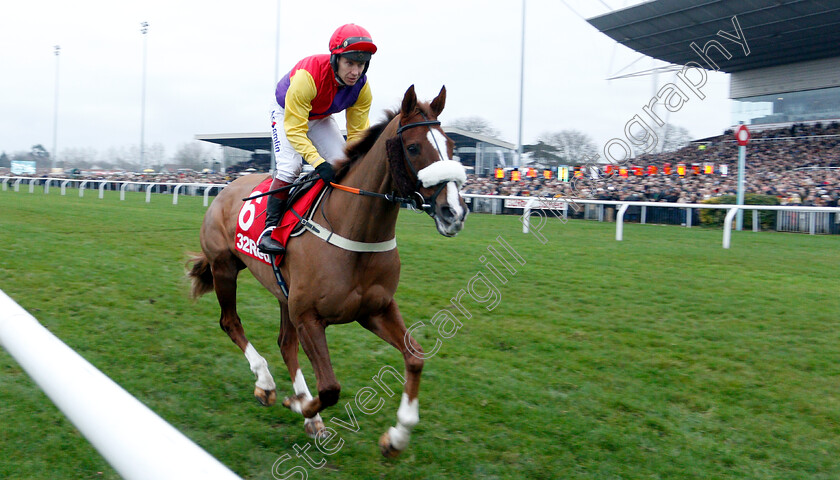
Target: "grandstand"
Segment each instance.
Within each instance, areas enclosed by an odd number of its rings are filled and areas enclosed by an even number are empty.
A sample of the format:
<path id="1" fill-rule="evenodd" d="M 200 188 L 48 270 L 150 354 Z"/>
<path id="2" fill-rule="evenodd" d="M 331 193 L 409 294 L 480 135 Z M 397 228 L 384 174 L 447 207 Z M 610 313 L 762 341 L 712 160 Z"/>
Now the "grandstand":
<path id="1" fill-rule="evenodd" d="M 650 57 L 676 65 L 696 65 L 730 74 L 730 98 L 732 102 L 732 125 L 749 124 L 754 138 L 747 167 L 747 189 L 752 192 L 780 196 L 782 203 L 837 206 L 840 150 L 838 146 L 840 103 L 840 5 L 812 0 L 689 1 L 683 0 L 656 0 L 590 19 L 589 23 L 619 43 Z M 721 135 L 670 154 L 648 155 L 635 159 L 639 165 L 656 167 L 660 176 L 667 163 L 686 165 L 684 178 L 660 178 L 639 187 L 640 182 L 626 181 L 619 187 L 626 196 L 640 195 L 650 197 L 678 186 L 684 191 L 688 182 L 690 191 L 682 193 L 693 201 L 734 192 L 734 179 L 726 162 L 735 156 L 735 148 L 728 130 Z M 697 177 L 698 170 L 711 175 Z"/>
<path id="2" fill-rule="evenodd" d="M 810 0 L 703 0 L 655 0 L 587 20 L 591 24 L 619 43 L 648 56 L 671 64 L 670 70 L 681 70 L 684 65 L 729 73 L 732 105 L 732 125 L 748 124 L 753 134 L 747 159 L 745 188 L 748 193 L 762 195 L 769 204 L 837 207 L 840 196 L 840 22 L 840 5 Z M 568 196 L 609 201 L 639 201 L 693 203 L 720 201 L 737 192 L 736 146 L 731 128 L 717 136 L 701 139 L 677 151 L 637 156 L 624 165 L 601 165 L 600 170 L 586 165 L 570 166 L 572 182 L 535 176 L 504 177 L 497 179 L 470 177 L 463 191 L 475 195 Z M 825 232 L 840 233 L 840 218 L 831 215 Z M 664 219 L 660 223 L 686 223 L 686 216 Z M 665 214 L 676 209 L 661 208 Z"/>
<path id="3" fill-rule="evenodd" d="M 454 154 L 469 171 L 484 175 L 489 174 L 495 165 L 513 166 L 516 146 L 512 144 L 495 138 L 454 127 L 444 125 L 443 128 L 449 138 L 455 143 Z M 223 164 L 229 166 L 239 164 L 234 170 L 242 170 L 251 167 L 266 171 L 270 168 L 272 141 L 270 132 L 250 133 L 203 134 L 194 136 L 196 139 L 223 146 Z"/>

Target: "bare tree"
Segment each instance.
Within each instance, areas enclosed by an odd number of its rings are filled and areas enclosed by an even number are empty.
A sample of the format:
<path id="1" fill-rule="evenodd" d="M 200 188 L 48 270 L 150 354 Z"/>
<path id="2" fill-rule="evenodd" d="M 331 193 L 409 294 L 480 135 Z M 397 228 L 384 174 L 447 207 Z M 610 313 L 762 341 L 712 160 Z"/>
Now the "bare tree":
<path id="1" fill-rule="evenodd" d="M 144 154 L 147 164 L 158 168 L 162 167 L 165 162 L 165 148 L 163 144 L 159 143 L 155 143 L 148 146 Z"/>
<path id="2" fill-rule="evenodd" d="M 556 155 L 559 163 L 572 164 L 578 164 L 587 163 L 587 159 L 595 156 L 598 150 L 597 146 L 592 138 L 588 135 L 577 130 L 569 129 L 556 132 L 548 132 L 539 136 L 540 141 L 557 149 Z"/>
<path id="3" fill-rule="evenodd" d="M 659 152 L 668 152 L 677 150 L 689 144 L 692 139 L 690 132 L 684 127 L 668 124 L 656 129 L 659 145 Z"/>
<path id="4" fill-rule="evenodd" d="M 98 153 L 95 148 L 81 148 L 76 147 L 72 148 L 63 149 L 60 157 L 66 168 L 67 167 L 85 169 L 90 167 L 96 165 Z"/>
<path id="5" fill-rule="evenodd" d="M 452 126 L 467 131 L 495 138 L 499 136 L 500 132 L 496 129 L 486 120 L 480 117 L 474 116 L 470 117 L 464 117 L 456 119 L 449 124 Z"/>
<path id="6" fill-rule="evenodd" d="M 139 148 L 135 146 L 133 147 L 113 147 L 109 148 L 105 156 L 106 160 L 105 161 L 125 170 L 133 171 L 138 169 L 140 167 L 139 158 Z"/>
<path id="7" fill-rule="evenodd" d="M 173 158 L 173 162 L 183 168 L 191 168 L 195 170 L 200 170 L 212 166 L 213 161 L 211 153 L 198 141 L 181 144 Z"/>

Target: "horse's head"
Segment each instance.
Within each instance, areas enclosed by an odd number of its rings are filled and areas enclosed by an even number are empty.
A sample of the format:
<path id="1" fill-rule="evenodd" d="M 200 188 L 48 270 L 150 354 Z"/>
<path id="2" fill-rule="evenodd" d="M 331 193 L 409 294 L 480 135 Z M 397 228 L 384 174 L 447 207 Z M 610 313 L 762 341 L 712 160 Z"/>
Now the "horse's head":
<path id="1" fill-rule="evenodd" d="M 420 201 L 423 210 L 435 220 L 437 229 L 443 236 L 454 236 L 462 229 L 468 210 L 459 190 L 466 180 L 465 170 L 459 162 L 452 160 L 454 144 L 444 133 L 437 118 L 444 108 L 446 92 L 444 87 L 430 104 L 418 103 L 412 85 L 405 94 L 398 117 L 397 137 L 387 140 L 387 151 L 392 177 L 401 194 Z"/>

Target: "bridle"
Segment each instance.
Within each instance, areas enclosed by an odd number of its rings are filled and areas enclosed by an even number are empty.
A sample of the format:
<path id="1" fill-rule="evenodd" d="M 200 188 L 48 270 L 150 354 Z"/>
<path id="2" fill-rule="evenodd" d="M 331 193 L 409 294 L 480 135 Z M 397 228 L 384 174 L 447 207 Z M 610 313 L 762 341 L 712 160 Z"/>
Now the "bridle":
<path id="1" fill-rule="evenodd" d="M 419 177 L 418 172 L 408 157 L 408 153 L 402 135 L 405 130 L 418 127 L 427 127 L 431 133 L 431 127 L 436 126 L 440 126 L 440 121 L 427 119 L 424 113 L 420 113 L 424 120 L 398 126 L 397 133 L 401 146 L 404 160 L 415 179 L 414 192 L 410 195 L 413 197 L 409 206 L 414 209 L 423 211 L 433 218 L 435 217 L 436 203 L 436 199 L 445 187 L 447 182 L 442 182 L 434 193 L 428 198 L 423 195 L 420 190 L 423 185 Z M 441 149 L 433 135 L 431 135 L 435 147 L 440 157 L 443 158 L 443 154 Z M 418 205 L 416 199 L 420 200 Z"/>
<path id="2" fill-rule="evenodd" d="M 403 156 L 403 160 L 414 177 L 414 191 L 407 196 L 398 196 L 396 192 L 389 194 L 367 191 L 334 183 L 329 184 L 334 188 L 351 193 L 379 198 L 395 203 L 405 204 L 411 209 L 425 212 L 433 218 L 435 217 L 436 203 L 435 199 L 442 191 L 447 182 L 442 182 L 435 192 L 428 199 L 419 191 L 423 185 L 419 177 L 417 169 L 408 159 L 406 146 L 401 134 L 406 130 L 419 127 L 427 127 L 431 132 L 431 127 L 441 125 L 440 121 L 426 119 L 425 113 L 419 112 L 425 120 L 398 126 L 397 132 Z M 442 157 L 442 150 L 432 135 L 437 153 Z M 399 192 L 404 195 L 406 192 Z"/>

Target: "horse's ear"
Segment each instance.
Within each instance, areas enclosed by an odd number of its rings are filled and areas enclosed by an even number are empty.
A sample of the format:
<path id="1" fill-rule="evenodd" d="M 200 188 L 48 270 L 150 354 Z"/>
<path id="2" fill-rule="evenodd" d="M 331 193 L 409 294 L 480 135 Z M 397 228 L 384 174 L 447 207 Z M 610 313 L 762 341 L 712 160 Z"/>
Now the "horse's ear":
<path id="1" fill-rule="evenodd" d="M 414 85 L 411 85 L 406 92 L 403 99 L 401 108 L 401 112 L 403 119 L 413 114 L 416 108 L 417 101 L 415 92 Z"/>
<path id="2" fill-rule="evenodd" d="M 436 117 L 440 115 L 444 108 L 446 96 L 446 90 L 444 85 L 441 90 L 437 97 L 432 101 L 430 105 L 432 112 Z"/>

